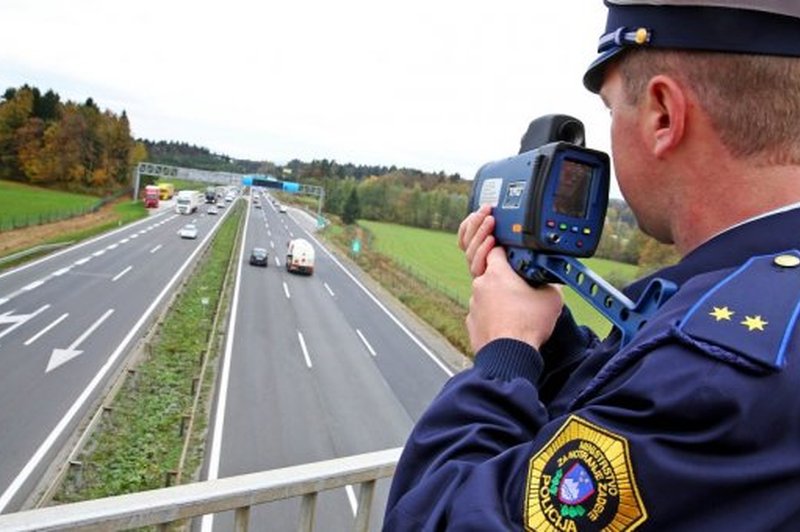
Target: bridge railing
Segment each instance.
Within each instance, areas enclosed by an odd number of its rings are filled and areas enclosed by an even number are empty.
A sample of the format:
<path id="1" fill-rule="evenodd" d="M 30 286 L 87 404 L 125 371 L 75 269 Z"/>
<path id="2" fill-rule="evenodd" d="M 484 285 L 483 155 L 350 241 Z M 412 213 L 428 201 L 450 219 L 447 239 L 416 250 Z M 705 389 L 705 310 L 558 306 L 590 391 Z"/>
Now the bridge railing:
<path id="1" fill-rule="evenodd" d="M 393 475 L 402 448 L 395 448 L 386 450 L 272 470 L 130 494 L 0 515 L 0 531 L 83 530 L 116 530 L 155 525 L 163 529 L 184 519 L 233 510 L 236 531 L 248 531 L 251 506 L 302 496 L 301 509 L 297 530 L 310 532 L 314 529 L 316 501 L 319 492 L 351 485 L 360 485 L 354 528 L 357 532 L 367 531 L 376 481 Z"/>

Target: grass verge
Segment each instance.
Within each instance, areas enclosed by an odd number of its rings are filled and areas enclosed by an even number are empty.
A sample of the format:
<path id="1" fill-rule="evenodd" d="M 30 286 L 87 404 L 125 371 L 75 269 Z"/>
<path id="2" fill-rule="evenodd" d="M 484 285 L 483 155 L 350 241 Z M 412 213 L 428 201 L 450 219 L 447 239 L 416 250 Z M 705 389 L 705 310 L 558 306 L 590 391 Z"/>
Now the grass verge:
<path id="1" fill-rule="evenodd" d="M 198 468 L 202 460 L 209 401 L 213 380 L 213 372 L 208 372 L 201 384 L 198 380 L 204 356 L 216 357 L 216 349 L 206 355 L 209 336 L 218 332 L 212 330 L 214 309 L 220 308 L 225 276 L 231 257 L 235 256 L 234 247 L 244 208 L 243 202 L 237 202 L 235 209 L 219 229 L 210 247 L 176 299 L 147 348 L 147 355 L 134 372 L 128 374 L 125 383 L 79 458 L 80 468 L 72 468 L 53 500 L 60 503 L 91 499 L 164 487 L 176 477 L 196 388 L 199 383 L 205 396 L 195 414 L 195 429 L 185 469 L 190 472 Z"/>
<path id="2" fill-rule="evenodd" d="M 471 280 L 455 234 L 378 222 L 360 220 L 357 226 L 332 225 L 326 231 L 330 241 L 350 256 L 366 271 L 383 285 L 415 313 L 444 335 L 454 346 L 467 355 L 471 352 L 464 322 L 467 313 L 471 287 Z M 563 291 L 564 299 L 578 322 L 589 326 L 601 337 L 610 330 L 611 324 L 577 293 L 568 288 Z M 605 278 L 625 282 L 632 280 L 636 274 L 636 266 L 599 259 L 588 259 L 583 262 Z M 352 253 L 352 241 L 357 238 L 362 242 L 359 254 Z"/>

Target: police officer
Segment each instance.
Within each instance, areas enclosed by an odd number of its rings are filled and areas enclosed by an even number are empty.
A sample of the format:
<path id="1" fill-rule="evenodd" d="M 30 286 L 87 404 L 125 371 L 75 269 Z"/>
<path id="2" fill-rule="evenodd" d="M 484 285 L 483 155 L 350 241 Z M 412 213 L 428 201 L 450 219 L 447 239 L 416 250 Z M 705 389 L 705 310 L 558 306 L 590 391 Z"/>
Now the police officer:
<path id="1" fill-rule="evenodd" d="M 644 231 L 681 251 L 682 262 L 653 274 L 678 284 L 679 290 L 623 349 L 615 330 L 604 341 L 575 324 L 555 287 L 532 289 L 513 272 L 491 236 L 494 221 L 487 208 L 469 215 L 458 230 L 474 280 L 467 326 L 475 353 L 475 367 L 452 378 L 415 426 L 396 470 L 384 524 L 386 530 L 588 530 L 611 529 L 693 530 L 798 530 L 800 525 L 800 241 L 800 4 L 795 0 L 606 0 L 608 19 L 597 57 L 584 76 L 585 87 L 599 94 L 610 111 L 613 159 L 620 187 Z M 625 294 L 635 301 L 650 277 L 628 286 Z"/>

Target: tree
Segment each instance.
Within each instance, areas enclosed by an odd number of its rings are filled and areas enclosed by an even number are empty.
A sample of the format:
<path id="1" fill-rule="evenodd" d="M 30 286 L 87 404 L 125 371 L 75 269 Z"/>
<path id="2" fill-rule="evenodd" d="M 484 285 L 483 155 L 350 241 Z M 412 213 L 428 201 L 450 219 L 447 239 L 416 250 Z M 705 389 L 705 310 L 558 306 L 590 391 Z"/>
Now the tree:
<path id="1" fill-rule="evenodd" d="M 349 196 L 345 203 L 342 215 L 342 222 L 347 225 L 353 225 L 360 216 L 360 208 L 357 190 L 356 187 L 353 187 Z"/>

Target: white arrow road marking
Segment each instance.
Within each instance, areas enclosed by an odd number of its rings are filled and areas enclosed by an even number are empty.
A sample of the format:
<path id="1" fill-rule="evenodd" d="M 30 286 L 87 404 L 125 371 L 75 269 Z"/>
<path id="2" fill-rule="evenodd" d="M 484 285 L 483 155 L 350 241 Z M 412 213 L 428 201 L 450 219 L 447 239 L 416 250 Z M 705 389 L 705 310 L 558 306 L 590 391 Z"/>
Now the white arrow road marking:
<path id="1" fill-rule="evenodd" d="M 102 316 L 88 329 L 69 346 L 65 349 L 54 349 L 47 366 L 46 373 L 56 368 L 84 352 L 76 348 L 101 325 L 114 311 L 114 309 L 110 309 Z"/>
<path id="2" fill-rule="evenodd" d="M 359 329 L 355 329 L 357 334 L 365 345 L 368 350 L 373 357 L 377 356 L 375 351 Z"/>
<path id="3" fill-rule="evenodd" d="M 67 317 L 68 317 L 69 313 L 65 313 L 38 333 L 25 342 L 24 341 L 24 345 L 27 346 L 34 342 L 39 338 L 50 330 L 57 325 Z"/>
<path id="4" fill-rule="evenodd" d="M 308 368 L 312 368 L 312 363 L 302 334 L 299 330 L 297 333 L 299 342 L 305 359 L 306 364 Z"/>
<path id="5" fill-rule="evenodd" d="M 31 314 L 23 315 L 13 315 L 14 310 L 0 314 L 0 324 L 5 323 L 13 323 L 15 324 L 1 333 L 0 334 L 0 338 L 8 334 L 27 321 L 50 307 L 50 305 L 46 304 Z"/>
<path id="6" fill-rule="evenodd" d="M 115 282 L 127 273 L 132 269 L 132 266 L 128 266 L 128 267 L 116 275 L 116 276 L 112 278 L 112 282 Z"/>

